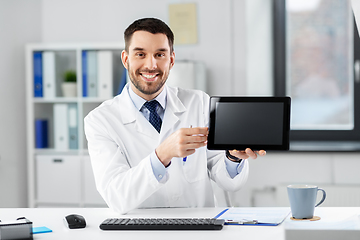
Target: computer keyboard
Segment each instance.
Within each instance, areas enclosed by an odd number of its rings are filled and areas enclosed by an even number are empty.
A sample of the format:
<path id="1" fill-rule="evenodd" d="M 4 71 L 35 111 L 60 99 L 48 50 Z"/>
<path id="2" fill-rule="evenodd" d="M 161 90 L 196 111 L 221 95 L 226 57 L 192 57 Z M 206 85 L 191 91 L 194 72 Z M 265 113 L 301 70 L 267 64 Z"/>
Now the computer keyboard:
<path id="1" fill-rule="evenodd" d="M 224 223 L 224 219 L 204 218 L 109 218 L 102 222 L 99 229 L 106 230 L 222 230 Z"/>

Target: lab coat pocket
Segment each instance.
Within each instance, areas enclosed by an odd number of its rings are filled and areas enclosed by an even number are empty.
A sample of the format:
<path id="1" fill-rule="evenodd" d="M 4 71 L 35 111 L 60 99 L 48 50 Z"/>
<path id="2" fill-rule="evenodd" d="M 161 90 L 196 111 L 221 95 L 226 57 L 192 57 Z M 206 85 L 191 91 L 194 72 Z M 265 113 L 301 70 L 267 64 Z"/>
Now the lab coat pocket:
<path id="1" fill-rule="evenodd" d="M 192 183 L 208 178 L 207 163 L 206 150 L 203 146 L 203 148 L 197 149 L 195 153 L 191 155 L 190 155 L 186 158 L 186 162 L 183 162 L 183 171 L 185 178 L 187 182 Z"/>

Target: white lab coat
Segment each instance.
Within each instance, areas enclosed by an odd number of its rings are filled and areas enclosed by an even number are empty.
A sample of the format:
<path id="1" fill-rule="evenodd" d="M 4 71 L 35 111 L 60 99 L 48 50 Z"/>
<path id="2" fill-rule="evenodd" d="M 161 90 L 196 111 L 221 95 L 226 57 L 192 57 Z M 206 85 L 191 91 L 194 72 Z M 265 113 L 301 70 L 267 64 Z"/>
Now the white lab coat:
<path id="1" fill-rule="evenodd" d="M 210 151 L 205 147 L 197 149 L 195 153 L 187 157 L 187 161 L 184 164 L 182 158 L 173 158 L 170 165 L 167 169 L 167 175 L 160 182 L 155 178 L 150 161 L 150 155 L 163 140 L 180 128 L 208 126 L 209 116 L 209 96 L 203 92 L 196 90 L 188 90 L 166 86 L 167 90 L 167 102 L 160 134 L 135 107 L 127 90 L 128 84 L 124 89 L 121 94 L 103 103 L 87 115 L 84 120 L 86 137 L 97 189 L 110 208 L 120 213 L 126 213 L 131 210 L 137 208 L 166 207 L 214 207 L 214 196 L 210 181 L 210 177 L 223 189 L 229 191 L 238 191 L 246 181 L 248 174 L 248 163 L 246 159 L 241 173 L 232 179 L 226 170 L 224 151 Z"/>

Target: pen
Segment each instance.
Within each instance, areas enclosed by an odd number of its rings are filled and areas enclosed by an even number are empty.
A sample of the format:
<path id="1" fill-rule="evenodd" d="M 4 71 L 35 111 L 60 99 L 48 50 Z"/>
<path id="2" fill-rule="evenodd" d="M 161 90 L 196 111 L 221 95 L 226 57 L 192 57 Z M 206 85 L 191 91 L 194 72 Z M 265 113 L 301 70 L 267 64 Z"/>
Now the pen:
<path id="1" fill-rule="evenodd" d="M 253 225 L 258 224 L 258 221 L 256 220 L 246 220 L 242 221 L 234 220 L 226 220 L 226 222 L 225 220 L 226 224 L 231 225 L 231 224 L 238 225 Z"/>
<path id="2" fill-rule="evenodd" d="M 187 159 L 187 156 L 183 158 L 183 163 L 185 163 Z M 190 128 L 192 128 L 192 125 L 190 125 Z"/>

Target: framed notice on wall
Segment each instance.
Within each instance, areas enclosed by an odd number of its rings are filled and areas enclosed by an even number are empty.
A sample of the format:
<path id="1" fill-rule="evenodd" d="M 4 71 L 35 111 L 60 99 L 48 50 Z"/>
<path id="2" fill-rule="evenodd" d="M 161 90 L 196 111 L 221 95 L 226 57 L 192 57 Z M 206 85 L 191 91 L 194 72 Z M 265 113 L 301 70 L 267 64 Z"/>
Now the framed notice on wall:
<path id="1" fill-rule="evenodd" d="M 169 23 L 171 28 L 174 33 L 175 37 L 175 41 L 174 43 L 178 45 L 183 44 L 193 44 L 197 43 L 197 12 L 195 3 L 188 3 L 184 4 L 169 4 Z"/>

